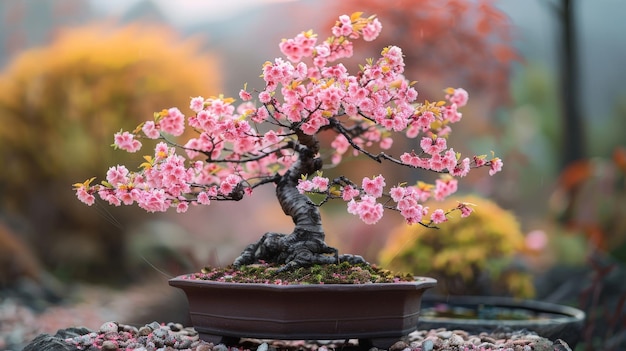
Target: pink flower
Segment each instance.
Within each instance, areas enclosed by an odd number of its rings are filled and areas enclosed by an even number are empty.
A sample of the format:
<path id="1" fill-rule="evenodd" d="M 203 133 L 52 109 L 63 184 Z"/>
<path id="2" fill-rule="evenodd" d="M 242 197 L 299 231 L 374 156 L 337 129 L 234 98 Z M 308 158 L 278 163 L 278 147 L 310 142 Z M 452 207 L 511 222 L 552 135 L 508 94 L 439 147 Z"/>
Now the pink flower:
<path id="1" fill-rule="evenodd" d="M 473 159 L 476 167 L 481 167 L 485 165 L 486 164 L 486 160 L 485 162 L 484 157 L 474 156 Z"/>
<path id="2" fill-rule="evenodd" d="M 461 120 L 462 116 L 462 115 L 457 109 L 458 106 L 455 104 L 453 104 L 449 106 L 443 106 L 442 109 L 443 116 L 444 120 L 447 120 L 452 123 L 455 123 Z"/>
<path id="3" fill-rule="evenodd" d="M 363 38 L 366 41 L 372 41 L 376 39 L 380 33 L 382 29 L 382 25 L 379 20 L 376 18 L 375 19 L 367 24 L 362 30 Z"/>
<path id="4" fill-rule="evenodd" d="M 252 95 L 250 93 L 243 89 L 241 89 L 239 93 L 239 97 L 244 101 L 248 101 L 252 99 Z"/>
<path id="5" fill-rule="evenodd" d="M 344 186 L 342 190 L 342 199 L 345 201 L 349 201 L 360 194 L 359 190 L 351 186 Z"/>
<path id="6" fill-rule="evenodd" d="M 164 131 L 174 136 L 180 136 L 184 131 L 184 124 L 185 118 L 184 114 L 182 114 L 178 108 L 170 108 L 168 111 L 168 115 L 161 122 L 161 126 Z"/>
<path id="7" fill-rule="evenodd" d="M 464 218 L 470 216 L 474 209 L 467 204 L 465 203 L 459 203 L 458 207 L 457 207 L 461 212 L 461 217 Z"/>
<path id="8" fill-rule="evenodd" d="M 270 102 L 271 100 L 271 94 L 267 91 L 263 91 L 259 93 L 259 101 L 264 104 L 266 104 Z"/>
<path id="9" fill-rule="evenodd" d="M 404 197 L 406 190 L 404 187 L 396 186 L 398 187 L 392 187 L 390 191 L 390 195 L 392 199 L 394 202 L 398 202 Z"/>
<path id="10" fill-rule="evenodd" d="M 296 187 L 301 194 L 312 191 L 314 187 L 313 182 L 309 180 L 304 179 L 300 179 L 298 180 L 298 184 Z"/>
<path id="11" fill-rule="evenodd" d="M 146 121 L 142 127 L 142 130 L 147 137 L 151 139 L 157 139 L 160 135 L 159 130 L 158 130 L 154 121 Z"/>
<path id="12" fill-rule="evenodd" d="M 204 98 L 200 96 L 199 96 L 191 99 L 190 104 L 190 109 L 195 112 L 197 113 L 204 109 Z"/>
<path id="13" fill-rule="evenodd" d="M 526 234 L 525 241 L 525 246 L 529 249 L 535 251 L 540 251 L 546 248 L 549 242 L 548 237 L 544 231 L 540 230 L 534 230 Z"/>
<path id="14" fill-rule="evenodd" d="M 435 183 L 435 193 L 434 195 L 436 200 L 442 200 L 456 192 L 458 188 L 458 181 L 455 179 L 448 176 L 447 178 L 437 179 Z"/>
<path id="15" fill-rule="evenodd" d="M 166 197 L 164 189 L 152 189 L 144 192 L 143 193 L 140 200 L 138 203 L 139 206 L 148 212 L 165 212 L 169 206 L 170 202 Z"/>
<path id="16" fill-rule="evenodd" d="M 177 204 L 176 211 L 178 213 L 183 213 L 187 211 L 189 206 L 187 202 L 186 201 L 182 201 Z"/>
<path id="17" fill-rule="evenodd" d="M 221 183 L 220 185 L 219 192 L 223 195 L 227 196 L 230 195 L 235 188 L 239 183 L 240 181 L 240 177 L 234 174 L 229 174 Z"/>
<path id="18" fill-rule="evenodd" d="M 199 193 L 197 197 L 197 200 L 199 204 L 206 205 L 210 205 L 211 201 L 209 196 L 208 193 L 203 191 L 204 192 Z"/>
<path id="19" fill-rule="evenodd" d="M 462 107 L 466 105 L 468 101 L 469 95 L 468 97 L 468 92 L 462 88 L 456 88 L 458 89 L 454 89 L 454 91 L 451 96 L 449 95 L 446 96 L 449 100 L 451 103 L 455 104 L 459 107 Z"/>
<path id="20" fill-rule="evenodd" d="M 76 189 L 76 195 L 80 201 L 90 206 L 94 204 L 95 200 L 95 197 L 87 191 L 86 187 L 82 186 L 77 188 Z"/>
<path id="21" fill-rule="evenodd" d="M 360 201 L 351 200 L 348 204 L 348 212 L 355 215 L 358 215 L 363 222 L 367 224 L 375 224 L 382 218 L 384 209 L 382 204 L 376 202 L 375 198 L 367 195 L 362 196 Z"/>
<path id="22" fill-rule="evenodd" d="M 134 139 L 134 135 L 130 133 L 125 131 L 126 132 L 121 132 L 115 133 L 114 138 L 114 144 L 116 147 L 127 151 L 133 153 L 137 151 L 141 148 L 142 144 L 138 140 Z"/>
<path id="23" fill-rule="evenodd" d="M 451 148 L 446 151 L 442 161 L 443 163 L 443 167 L 449 170 L 449 172 L 453 172 L 457 164 L 457 158 L 456 154 L 453 149 L 454 148 Z"/>
<path id="24" fill-rule="evenodd" d="M 492 176 L 502 170 L 503 163 L 500 158 L 495 158 L 490 161 L 490 166 L 489 175 Z"/>
<path id="25" fill-rule="evenodd" d="M 108 171 L 106 176 L 107 180 L 112 186 L 117 187 L 120 185 L 127 184 L 129 181 L 128 177 L 129 173 L 128 169 L 124 165 L 118 165 L 115 167 L 110 167 Z"/>
<path id="26" fill-rule="evenodd" d="M 439 154 L 439 153 L 447 148 L 447 143 L 445 138 L 436 138 L 434 139 L 430 137 L 423 137 L 420 142 L 420 146 L 423 150 L 425 152 L 431 155 Z"/>
<path id="27" fill-rule="evenodd" d="M 444 211 L 441 209 L 436 209 L 431 215 L 431 221 L 436 224 L 439 224 L 447 221 L 448 220 L 446 216 Z"/>
<path id="28" fill-rule="evenodd" d="M 383 193 L 383 189 L 385 185 L 385 180 L 383 176 L 379 175 L 372 179 L 365 177 L 362 182 L 362 187 L 366 194 L 370 195 L 375 198 L 381 197 Z"/>
<path id="29" fill-rule="evenodd" d="M 450 172 L 453 176 L 462 177 L 466 176 L 469 173 L 470 169 L 470 162 L 469 158 L 465 157 L 460 163 L 456 165 L 452 171 Z"/>
<path id="30" fill-rule="evenodd" d="M 324 177 L 316 176 L 312 179 L 312 182 L 314 186 L 317 190 L 321 192 L 325 192 L 328 189 L 329 179 Z"/>

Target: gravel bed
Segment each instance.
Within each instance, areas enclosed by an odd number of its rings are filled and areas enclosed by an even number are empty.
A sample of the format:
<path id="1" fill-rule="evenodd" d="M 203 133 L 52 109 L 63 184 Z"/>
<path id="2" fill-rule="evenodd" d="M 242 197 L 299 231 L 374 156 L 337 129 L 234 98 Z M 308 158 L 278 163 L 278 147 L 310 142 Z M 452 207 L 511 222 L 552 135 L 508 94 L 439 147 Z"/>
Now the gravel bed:
<path id="1" fill-rule="evenodd" d="M 25 347 L 23 351 L 73 351 L 78 350 L 133 351 L 164 351 L 179 350 L 202 351 L 233 351 L 254 350 L 261 351 L 294 350 L 359 350 L 358 340 L 332 341 L 295 341 L 273 340 L 241 339 L 237 345 L 212 344 L 202 341 L 195 329 L 176 323 L 161 323 L 155 322 L 139 327 L 112 322 L 105 322 L 98 330 L 90 330 L 86 328 L 71 328 L 60 330 L 54 335 L 41 334 Z M 389 351 L 439 351 L 448 350 L 452 351 L 491 350 L 520 351 L 571 351 L 568 345 L 560 340 L 552 341 L 528 332 L 517 332 L 471 335 L 461 330 L 452 330 L 439 329 L 426 331 L 416 331 L 391 346 Z"/>

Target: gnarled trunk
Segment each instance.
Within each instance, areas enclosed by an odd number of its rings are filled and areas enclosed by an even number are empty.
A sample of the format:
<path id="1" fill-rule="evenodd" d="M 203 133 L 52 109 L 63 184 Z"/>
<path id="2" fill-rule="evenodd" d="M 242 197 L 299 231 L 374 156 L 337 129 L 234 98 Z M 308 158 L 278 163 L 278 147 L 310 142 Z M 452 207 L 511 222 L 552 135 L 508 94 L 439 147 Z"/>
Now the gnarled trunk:
<path id="1" fill-rule="evenodd" d="M 286 234 L 271 232 L 265 233 L 258 242 L 248 246 L 234 262 L 235 266 L 253 264 L 262 261 L 284 265 L 280 270 L 285 270 L 317 264 L 330 264 L 345 260 L 353 262 L 365 262 L 360 256 L 345 255 L 339 256 L 337 249 L 329 246 L 325 243 L 325 235 L 322 227 L 319 209 L 306 195 L 300 193 L 296 187 L 301 176 L 313 174 L 321 169 L 322 161 L 317 156 L 319 149 L 318 141 L 314 136 L 298 135 L 299 143 L 294 145 L 294 149 L 299 155 L 298 159 L 285 174 L 277 179 L 276 196 L 285 214 L 291 217 L 295 225 L 292 233 Z"/>

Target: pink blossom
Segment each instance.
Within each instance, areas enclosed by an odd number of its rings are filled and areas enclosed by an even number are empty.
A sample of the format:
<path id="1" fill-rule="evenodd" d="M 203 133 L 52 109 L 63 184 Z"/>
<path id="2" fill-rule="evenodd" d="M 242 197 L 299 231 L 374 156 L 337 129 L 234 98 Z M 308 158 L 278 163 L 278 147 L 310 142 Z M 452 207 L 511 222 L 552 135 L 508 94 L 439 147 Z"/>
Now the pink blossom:
<path id="1" fill-rule="evenodd" d="M 390 190 L 390 195 L 392 199 L 394 202 L 398 202 L 404 197 L 406 192 L 406 188 L 398 186 L 394 187 L 393 186 Z"/>
<path id="2" fill-rule="evenodd" d="M 457 158 L 456 154 L 453 149 L 452 147 L 445 152 L 442 162 L 443 163 L 443 167 L 449 170 L 449 172 L 453 172 L 457 164 Z"/>
<path id="3" fill-rule="evenodd" d="M 382 175 L 378 175 L 372 179 L 365 177 L 362 181 L 362 187 L 366 194 L 370 195 L 374 198 L 381 197 L 383 193 L 383 189 L 385 185 L 385 180 Z"/>
<path id="4" fill-rule="evenodd" d="M 164 159 L 168 156 L 170 152 L 169 153 L 170 150 L 168 146 L 165 142 L 160 142 L 156 145 L 155 150 L 155 160 L 159 160 Z"/>
<path id="5" fill-rule="evenodd" d="M 125 132 L 121 132 L 115 133 L 114 138 L 114 144 L 116 147 L 127 151 L 133 153 L 137 151 L 141 148 L 142 144 L 138 140 L 134 139 L 134 135 L 128 132 L 124 131 Z"/>
<path id="6" fill-rule="evenodd" d="M 166 197 L 164 189 L 151 189 L 151 190 L 143 192 L 140 200 L 138 203 L 139 206 L 148 212 L 165 212 L 169 206 L 170 202 Z"/>
<path id="7" fill-rule="evenodd" d="M 375 224 L 382 218 L 384 209 L 382 204 L 376 202 L 375 198 L 367 195 L 362 196 L 360 201 L 351 200 L 348 204 L 348 212 L 351 214 L 358 215 L 363 222 L 367 224 Z"/>
<path id="8" fill-rule="evenodd" d="M 435 199 L 440 201 L 456 192 L 458 188 L 458 181 L 455 179 L 448 176 L 448 177 L 441 179 L 437 179 L 435 183 L 435 191 L 434 193 Z"/>
<path id="9" fill-rule="evenodd" d="M 459 203 L 458 208 L 461 212 L 461 217 L 464 218 L 470 216 L 474 209 L 467 204 L 465 203 Z"/>
<path id="10" fill-rule="evenodd" d="M 120 185 L 126 184 L 130 181 L 128 177 L 129 173 L 128 169 L 122 165 L 118 165 L 114 167 L 110 167 L 107 173 L 106 178 L 108 183 L 115 187 L 117 187 Z"/>
<path id="11" fill-rule="evenodd" d="M 151 139 L 157 139 L 160 135 L 160 134 L 156 126 L 154 121 L 146 121 L 142 127 L 142 130 L 147 137 Z"/>
<path id="12" fill-rule="evenodd" d="M 239 97 L 244 101 L 248 101 L 252 99 L 252 95 L 250 93 L 243 89 L 241 89 L 239 93 Z"/>
<path id="13" fill-rule="evenodd" d="M 191 99 L 190 104 L 190 109 L 195 112 L 197 113 L 204 109 L 204 98 L 200 96 L 199 96 Z"/>
<path id="14" fill-rule="evenodd" d="M 431 221 L 436 224 L 439 224 L 447 221 L 448 220 L 445 214 L 445 212 L 441 209 L 436 209 L 431 215 Z"/>
<path id="15" fill-rule="evenodd" d="M 390 149 L 392 147 L 393 143 L 393 139 L 391 137 L 387 137 L 382 139 L 379 145 L 381 149 L 386 150 Z"/>
<path id="16" fill-rule="evenodd" d="M 181 113 L 179 109 L 174 107 L 169 109 L 167 115 L 160 122 L 161 127 L 163 131 L 170 134 L 174 136 L 179 136 L 183 133 L 184 129 L 184 124 L 185 116 Z"/>
<path id="17" fill-rule="evenodd" d="M 92 194 L 87 191 L 86 187 L 82 186 L 76 188 L 76 195 L 80 201 L 90 206 L 94 204 L 95 200 L 95 198 Z"/>
<path id="18" fill-rule="evenodd" d="M 311 192 L 313 190 L 314 186 L 312 181 L 304 179 L 300 179 L 298 180 L 298 184 L 296 187 L 298 191 L 302 194 L 307 192 Z"/>
<path id="19" fill-rule="evenodd" d="M 500 158 L 495 158 L 490 161 L 490 166 L 489 175 L 492 176 L 502 170 L 503 163 Z"/>
<path id="20" fill-rule="evenodd" d="M 444 120 L 447 120 L 452 123 L 455 123 L 461 120 L 462 116 L 462 115 L 457 109 L 457 105 L 455 104 L 451 104 L 453 105 L 444 106 L 442 107 L 442 111 Z"/>
<path id="21" fill-rule="evenodd" d="M 350 145 L 348 140 L 344 135 L 340 134 L 338 134 L 331 143 L 331 147 L 335 150 L 336 153 L 340 154 L 344 154 L 348 149 Z"/>
<path id="22" fill-rule="evenodd" d="M 481 167 L 485 165 L 486 163 L 484 157 L 474 156 L 473 158 L 475 166 L 477 167 Z"/>
<path id="23" fill-rule="evenodd" d="M 470 169 L 470 159 L 466 157 L 459 163 L 458 163 L 450 173 L 454 176 L 460 177 L 464 177 L 465 176 L 469 173 Z"/>
<path id="24" fill-rule="evenodd" d="M 439 153 L 447 148 L 447 143 L 445 138 L 439 138 L 423 137 L 420 142 L 420 146 L 423 150 L 425 152 L 431 155 L 439 154 Z"/>
<path id="25" fill-rule="evenodd" d="M 418 167 L 419 163 L 419 157 L 413 152 L 409 154 L 410 153 L 404 152 L 400 157 L 401 162 L 402 162 L 407 165 L 413 166 L 414 167 Z"/>
<path id="26" fill-rule="evenodd" d="M 451 103 L 455 104 L 459 107 L 462 107 L 466 105 L 468 101 L 469 95 L 468 97 L 468 92 L 462 88 L 458 88 L 453 91 L 452 95 L 446 95 L 446 99 L 447 97 Z"/>
<path id="27" fill-rule="evenodd" d="M 263 137 L 265 144 L 270 144 L 268 145 L 279 143 L 282 138 L 279 137 L 274 130 L 269 130 L 271 131 L 266 132 Z"/>
<path id="28" fill-rule="evenodd" d="M 445 166 L 443 157 L 439 154 L 435 154 L 433 155 L 432 155 L 429 161 L 429 165 L 428 168 L 435 171 L 439 172 L 444 170 Z"/>
<path id="29" fill-rule="evenodd" d="M 259 101 L 264 104 L 266 104 L 270 102 L 271 100 L 271 94 L 267 91 L 263 91 L 259 93 Z"/>
<path id="30" fill-rule="evenodd" d="M 351 186 L 346 186 L 342 188 L 342 199 L 345 201 L 349 201 L 360 194 L 359 190 Z"/>
<path id="31" fill-rule="evenodd" d="M 219 192 L 223 195 L 227 196 L 230 195 L 235 188 L 239 183 L 240 181 L 240 177 L 234 174 L 229 174 L 221 183 L 220 185 Z"/>
<path id="32" fill-rule="evenodd" d="M 363 29 L 362 33 L 363 35 L 363 39 L 366 41 L 372 41 L 376 39 L 380 33 L 382 29 L 382 25 L 379 20 L 376 18 L 375 19 L 367 24 Z"/>
<path id="33" fill-rule="evenodd" d="M 548 237 L 543 230 L 534 230 L 526 234 L 525 241 L 525 246 L 529 249 L 535 251 L 540 251 L 546 248 L 549 242 Z"/>
<path id="34" fill-rule="evenodd" d="M 178 203 L 176 207 L 176 212 L 178 213 L 182 213 L 187 212 L 189 206 L 187 202 L 186 201 L 182 201 Z"/>
<path id="35" fill-rule="evenodd" d="M 324 177 L 316 176 L 312 179 L 312 182 L 314 186 L 317 190 L 321 192 L 325 192 L 328 188 L 329 183 L 329 179 Z"/>

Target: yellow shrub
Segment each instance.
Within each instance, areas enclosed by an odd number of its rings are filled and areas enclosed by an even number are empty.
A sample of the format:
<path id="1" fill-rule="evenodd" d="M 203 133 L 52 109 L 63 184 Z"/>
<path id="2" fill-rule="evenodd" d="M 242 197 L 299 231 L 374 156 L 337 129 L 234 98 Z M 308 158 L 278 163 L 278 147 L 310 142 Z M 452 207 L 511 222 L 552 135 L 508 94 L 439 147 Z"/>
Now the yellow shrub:
<path id="1" fill-rule="evenodd" d="M 524 248 L 524 238 L 517 220 L 512 213 L 503 209 L 493 202 L 476 196 L 467 196 L 460 198 L 450 198 L 441 203 L 431 203 L 431 207 L 452 208 L 460 201 L 475 204 L 474 211 L 468 218 L 460 218 L 460 214 L 454 212 L 448 221 L 439 225 L 440 229 L 429 229 L 418 225 L 408 226 L 403 224 L 392 231 L 385 246 L 380 254 L 379 259 L 382 266 L 389 269 L 421 275 L 426 275 L 438 279 L 438 288 L 440 293 L 461 294 L 481 294 L 492 293 L 522 297 L 533 297 L 534 291 L 531 276 L 514 267 L 515 256 Z"/>
<path id="2" fill-rule="evenodd" d="M 138 123 L 151 117 L 155 111 L 174 106 L 188 106 L 190 97 L 200 95 L 216 95 L 221 87 L 217 59 L 202 52 L 199 39 L 182 39 L 165 27 L 138 24 L 121 27 L 105 24 L 96 24 L 80 28 L 66 29 L 48 46 L 29 50 L 16 57 L 0 75 L 0 160 L 3 166 L 0 175 L 0 210 L 25 217 L 34 225 L 38 243 L 46 250 L 54 249 L 50 243 L 56 243 L 70 232 L 84 232 L 95 237 L 115 236 L 109 223 L 94 211 L 86 211 L 75 199 L 69 184 L 101 173 L 103 168 L 134 160 L 139 164 L 142 158 L 106 146 L 113 143 L 113 134 L 123 128 L 132 130 Z M 116 220 L 123 221 L 119 214 L 114 213 Z"/>

